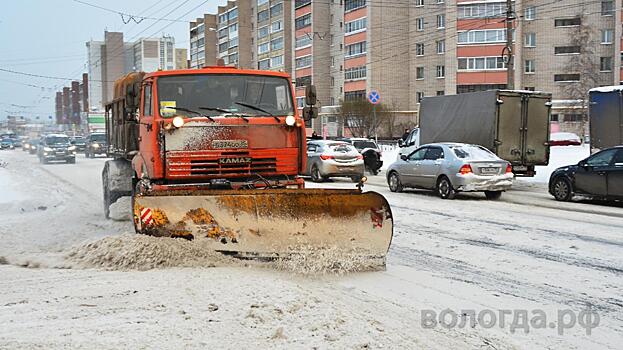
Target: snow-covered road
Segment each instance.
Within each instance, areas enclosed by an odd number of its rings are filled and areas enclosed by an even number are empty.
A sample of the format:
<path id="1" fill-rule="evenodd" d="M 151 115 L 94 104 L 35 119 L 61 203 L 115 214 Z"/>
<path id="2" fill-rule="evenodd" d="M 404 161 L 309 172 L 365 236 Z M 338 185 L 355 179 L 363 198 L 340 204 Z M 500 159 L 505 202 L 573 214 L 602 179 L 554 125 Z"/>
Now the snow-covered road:
<path id="1" fill-rule="evenodd" d="M 382 176 L 371 177 L 366 189 L 383 193 L 391 204 L 396 223 L 386 271 L 338 276 L 307 277 L 258 267 L 173 268 L 144 271 L 111 271 L 53 268 L 63 266 L 63 256 L 74 245 L 131 231 L 129 222 L 106 221 L 102 216 L 100 174 L 104 160 L 79 157 L 76 165 L 40 165 L 34 157 L 18 151 L 0 152 L 0 160 L 9 164 L 0 170 L 0 257 L 9 263 L 0 267 L 0 349 L 25 348 L 271 348 L 510 349 L 619 349 L 623 339 L 623 210 L 620 206 L 581 202 L 561 204 L 552 200 L 542 185 L 519 181 L 516 190 L 504 194 L 501 201 L 489 202 L 481 195 L 464 195 L 453 201 L 443 201 L 425 191 L 413 191 L 397 194 L 389 192 Z M 521 327 L 512 333 L 508 323 L 487 328 L 478 322 L 474 327 L 427 328 L 422 325 L 422 310 L 442 311 L 448 309 L 458 313 L 463 310 L 502 312 L 506 310 L 544 310 L 554 320 L 558 310 L 570 309 L 577 313 L 590 305 L 601 321 L 589 337 L 579 324 L 559 335 L 556 329 L 532 329 L 526 334 Z M 354 184 L 338 180 L 309 186 L 352 188 Z"/>

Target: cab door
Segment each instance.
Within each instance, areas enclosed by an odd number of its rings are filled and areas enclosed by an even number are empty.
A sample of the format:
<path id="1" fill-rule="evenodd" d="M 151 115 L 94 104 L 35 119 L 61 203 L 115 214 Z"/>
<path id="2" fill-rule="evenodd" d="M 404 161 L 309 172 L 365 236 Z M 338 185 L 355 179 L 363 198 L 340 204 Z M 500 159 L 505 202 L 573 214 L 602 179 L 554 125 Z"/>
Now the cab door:
<path id="1" fill-rule="evenodd" d="M 609 168 L 607 171 L 607 192 L 608 196 L 614 197 L 623 198 L 623 148 L 619 148 L 613 159 Z"/>
<path id="2" fill-rule="evenodd" d="M 599 196 L 607 196 L 607 172 L 617 150 L 615 149 L 608 149 L 592 156 L 580 163 L 575 174 L 575 190 L 578 192 Z"/>

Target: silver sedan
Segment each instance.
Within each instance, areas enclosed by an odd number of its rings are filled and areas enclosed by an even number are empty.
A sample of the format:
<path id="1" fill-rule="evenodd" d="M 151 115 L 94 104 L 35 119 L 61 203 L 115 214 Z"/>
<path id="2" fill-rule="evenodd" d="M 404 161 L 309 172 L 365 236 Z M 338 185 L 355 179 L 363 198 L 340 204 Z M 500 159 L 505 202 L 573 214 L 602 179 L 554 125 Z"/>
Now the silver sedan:
<path id="1" fill-rule="evenodd" d="M 327 180 L 332 177 L 347 177 L 351 178 L 353 182 L 358 182 L 362 179 L 364 171 L 364 163 L 363 156 L 351 145 L 345 142 L 339 141 L 313 140 L 307 143 L 307 165 L 305 175 L 310 175 L 314 182 L 321 182 Z"/>
<path id="2" fill-rule="evenodd" d="M 387 180 L 391 191 L 399 192 L 408 187 L 436 190 L 440 197 L 444 199 L 453 199 L 458 192 L 484 192 L 488 199 L 499 199 L 502 192 L 511 188 L 514 177 L 510 163 L 501 159 L 484 147 L 476 145 L 453 143 L 435 143 L 421 146 L 407 155 L 403 154 L 397 161 L 390 166 L 387 172 Z"/>

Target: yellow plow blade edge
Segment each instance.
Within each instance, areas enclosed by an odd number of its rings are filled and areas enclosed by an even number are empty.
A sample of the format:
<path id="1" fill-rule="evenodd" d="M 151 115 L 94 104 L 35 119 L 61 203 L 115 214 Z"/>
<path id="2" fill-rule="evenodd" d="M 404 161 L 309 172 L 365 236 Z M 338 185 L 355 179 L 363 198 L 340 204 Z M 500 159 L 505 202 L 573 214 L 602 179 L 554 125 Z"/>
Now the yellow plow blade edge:
<path id="1" fill-rule="evenodd" d="M 374 192 L 360 192 L 356 190 L 288 189 L 266 189 L 262 190 L 168 192 L 138 196 L 134 200 L 134 218 L 138 232 L 159 236 L 207 239 L 213 243 L 214 250 L 258 257 L 281 257 L 311 249 L 332 249 L 381 259 L 383 266 L 393 233 L 393 221 L 390 206 L 383 196 Z"/>

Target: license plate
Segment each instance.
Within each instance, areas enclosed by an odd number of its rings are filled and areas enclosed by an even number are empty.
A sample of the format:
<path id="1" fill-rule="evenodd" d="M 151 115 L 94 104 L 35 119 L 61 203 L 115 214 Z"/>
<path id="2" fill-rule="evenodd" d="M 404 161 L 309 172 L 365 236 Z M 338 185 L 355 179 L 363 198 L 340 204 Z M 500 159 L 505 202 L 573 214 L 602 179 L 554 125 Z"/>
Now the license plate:
<path id="1" fill-rule="evenodd" d="M 526 166 L 513 166 L 513 171 L 527 171 L 528 169 L 528 167 Z"/>
<path id="2" fill-rule="evenodd" d="M 484 168 L 480 168 L 481 173 L 484 174 L 496 174 L 498 172 L 498 168 L 488 167 Z"/>

